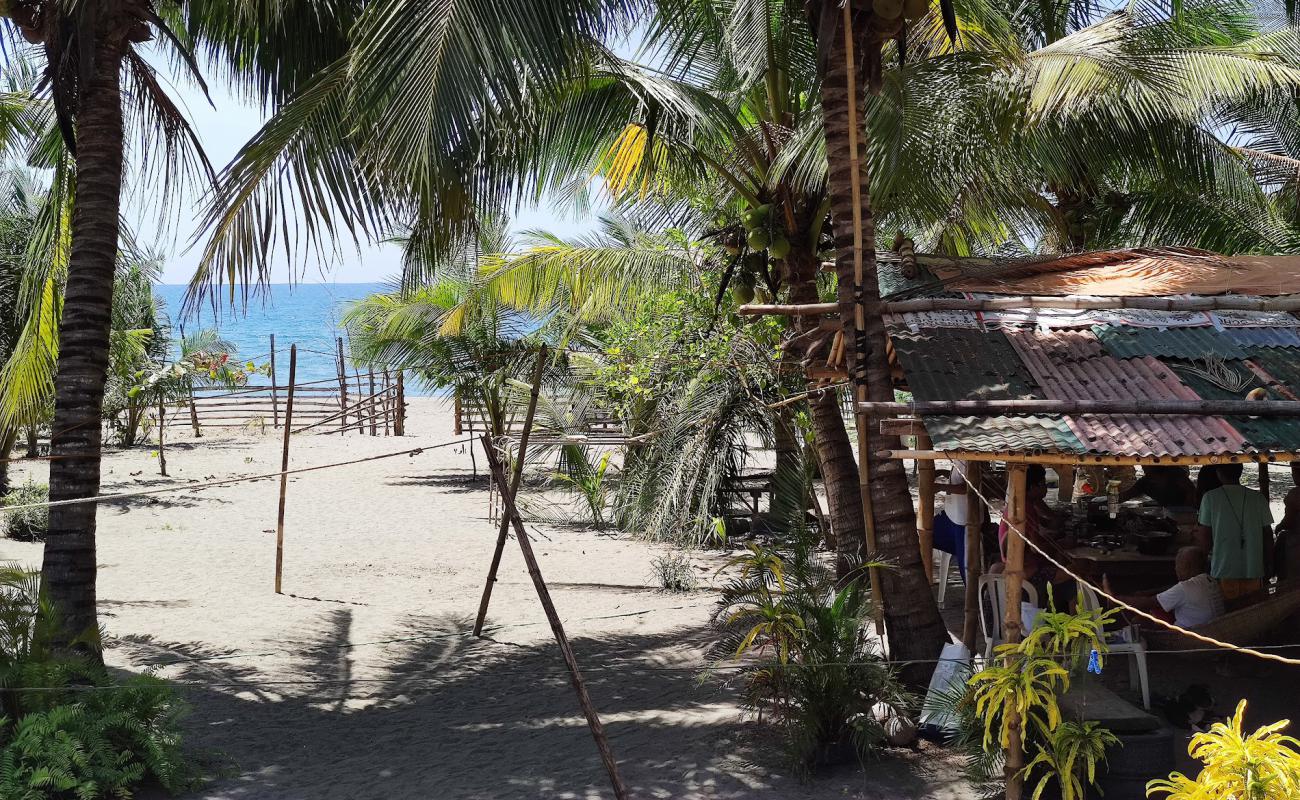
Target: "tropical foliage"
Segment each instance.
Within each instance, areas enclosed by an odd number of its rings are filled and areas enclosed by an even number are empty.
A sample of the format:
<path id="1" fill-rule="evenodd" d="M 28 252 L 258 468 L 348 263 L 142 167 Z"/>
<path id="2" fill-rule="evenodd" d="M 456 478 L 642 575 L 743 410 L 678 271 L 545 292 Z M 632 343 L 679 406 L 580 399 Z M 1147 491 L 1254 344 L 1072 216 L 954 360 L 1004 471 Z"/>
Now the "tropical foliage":
<path id="1" fill-rule="evenodd" d="M 22 541 L 44 541 L 48 526 L 48 509 L 41 504 L 48 503 L 49 497 L 48 486 L 29 481 L 9 491 L 0 494 L 0 532 L 7 538 Z M 34 508 L 18 508 L 25 506 L 38 506 Z"/>
<path id="2" fill-rule="evenodd" d="M 1300 741 L 1281 732 L 1290 725 L 1287 719 L 1247 732 L 1245 726 L 1246 701 L 1242 699 L 1229 721 L 1214 723 L 1208 731 L 1194 734 L 1187 751 L 1204 766 L 1194 779 L 1176 772 L 1167 779 L 1153 780 L 1148 786 L 1147 797 L 1163 796 L 1169 800 L 1280 800 L 1300 795 Z"/>
<path id="3" fill-rule="evenodd" d="M 720 636 L 713 649 L 719 674 L 739 682 L 748 709 L 778 726 L 784 736 L 793 764 L 802 771 L 846 756 L 863 757 L 885 739 L 877 706 L 906 711 L 911 701 L 869 639 L 868 630 L 874 617 L 865 566 L 845 581 L 837 581 L 835 571 L 814 553 L 810 536 L 796 535 L 778 547 L 751 546 L 726 566 L 734 575 L 725 587 L 714 617 Z"/>

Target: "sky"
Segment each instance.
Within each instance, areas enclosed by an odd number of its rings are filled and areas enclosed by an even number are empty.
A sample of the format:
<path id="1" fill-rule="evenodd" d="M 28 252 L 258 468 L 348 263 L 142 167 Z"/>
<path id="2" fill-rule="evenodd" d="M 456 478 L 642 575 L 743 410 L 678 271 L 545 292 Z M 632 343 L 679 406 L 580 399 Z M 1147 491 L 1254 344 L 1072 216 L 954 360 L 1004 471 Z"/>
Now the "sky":
<path id="1" fill-rule="evenodd" d="M 259 129 L 265 120 L 265 115 L 256 105 L 228 91 L 215 80 L 210 87 L 211 104 L 201 90 L 185 81 L 172 81 L 169 90 L 188 115 L 213 166 L 220 171 Z M 166 231 L 159 228 L 156 211 L 143 196 L 133 196 L 129 190 L 124 197 L 124 214 L 141 242 L 166 256 L 162 282 L 168 284 L 186 284 L 194 274 L 203 245 L 191 245 L 201 210 L 196 196 L 181 198 L 183 206 L 179 223 Z M 337 264 L 290 264 L 281 253 L 273 268 L 272 283 L 358 283 L 381 282 L 396 277 L 400 269 L 400 253 L 395 245 L 364 246 L 359 252 L 351 242 L 340 243 L 342 254 Z M 568 236 L 588 229 L 591 224 L 543 206 L 523 210 L 513 219 L 513 228 L 518 231 L 541 229 Z"/>

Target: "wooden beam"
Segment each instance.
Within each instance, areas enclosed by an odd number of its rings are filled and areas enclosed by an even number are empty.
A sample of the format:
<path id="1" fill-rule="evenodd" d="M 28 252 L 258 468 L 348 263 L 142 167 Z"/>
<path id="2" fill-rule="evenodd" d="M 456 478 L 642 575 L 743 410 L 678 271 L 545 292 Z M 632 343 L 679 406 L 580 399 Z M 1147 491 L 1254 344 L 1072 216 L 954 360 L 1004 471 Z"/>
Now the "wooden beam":
<path id="1" fill-rule="evenodd" d="M 864 413 L 876 416 L 898 416 L 908 414 L 920 416 L 949 415 L 974 416 L 996 416 L 1022 414 L 1121 414 L 1148 415 L 1206 416 L 1300 417 L 1300 401 L 1280 400 L 1170 400 L 1160 399 L 1090 400 L 1014 399 L 1010 400 L 960 400 L 900 402 L 860 402 L 857 407 Z"/>
<path id="2" fill-rule="evenodd" d="M 918 450 L 898 449 L 877 451 L 878 457 L 908 460 L 958 460 L 1031 464 L 1061 464 L 1079 466 L 1191 466 L 1232 463 L 1285 463 L 1300 460 L 1300 453 L 1280 452 L 1193 455 L 1137 456 L 1035 452 L 1031 451 L 970 451 Z"/>
<path id="3" fill-rule="evenodd" d="M 839 303 L 817 303 L 813 304 L 748 304 L 739 306 L 737 311 L 740 315 L 749 316 L 776 315 L 781 316 L 817 316 L 837 313 L 839 309 Z"/>
<path id="4" fill-rule="evenodd" d="M 290 350 L 289 379 L 287 394 L 283 440 L 276 533 L 276 548 L 274 582 L 275 593 L 282 594 L 282 573 L 284 549 L 285 514 L 287 486 L 290 445 L 292 427 L 296 372 L 296 344 L 292 344 Z"/>
<path id="5" fill-rule="evenodd" d="M 879 425 L 880 434 L 888 436 L 919 436 L 927 434 L 922 422 L 916 419 L 884 418 L 880 420 Z"/>
<path id="6" fill-rule="evenodd" d="M 934 579 L 934 516 L 936 492 L 935 487 L 936 466 L 933 460 L 919 459 L 917 463 L 918 489 L 918 502 L 917 529 L 918 543 L 922 558 L 922 564 L 928 581 L 932 583 Z M 921 450 L 930 449 L 931 443 L 929 435 L 922 434 L 917 437 L 917 447 Z M 946 580 L 948 576 L 942 575 L 939 580 Z"/>
<path id="7" fill-rule="evenodd" d="M 1055 470 L 1058 476 L 1058 500 L 1063 503 L 1067 503 L 1072 502 L 1075 478 L 1075 470 L 1074 466 L 1060 465 Z"/>
<path id="8" fill-rule="evenodd" d="M 962 311 L 979 312 L 1018 311 L 1039 309 L 1076 310 L 1119 310 L 1130 309 L 1172 311 L 1198 311 L 1237 310 L 1275 312 L 1291 312 L 1300 310 L 1300 295 L 1264 298 L 1228 295 L 1185 298 L 1151 297 L 1038 296 L 1013 296 L 977 299 L 957 298 L 922 298 L 884 303 L 885 313 L 899 314 L 938 311 Z"/>
<path id="9" fill-rule="evenodd" d="M 846 370 L 841 368 L 832 368 L 821 365 L 812 365 L 805 367 L 805 376 L 812 380 L 827 380 L 844 381 L 848 379 L 848 374 Z"/>

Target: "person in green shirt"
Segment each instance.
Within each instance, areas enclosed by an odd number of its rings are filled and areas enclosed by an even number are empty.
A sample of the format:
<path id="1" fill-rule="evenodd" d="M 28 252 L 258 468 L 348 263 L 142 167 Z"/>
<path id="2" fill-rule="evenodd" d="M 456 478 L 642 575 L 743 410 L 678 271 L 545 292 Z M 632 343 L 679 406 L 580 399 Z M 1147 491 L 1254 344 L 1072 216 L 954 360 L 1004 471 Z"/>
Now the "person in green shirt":
<path id="1" fill-rule="evenodd" d="M 1264 578 L 1269 574 L 1272 544 L 1272 517 L 1268 503 L 1260 492 L 1241 485 L 1242 464 L 1220 464 L 1215 469 L 1223 485 L 1204 494 L 1199 511 L 1197 536 L 1199 545 L 1211 553 L 1211 576 L 1218 581 L 1225 600 L 1230 601 L 1262 590 Z"/>

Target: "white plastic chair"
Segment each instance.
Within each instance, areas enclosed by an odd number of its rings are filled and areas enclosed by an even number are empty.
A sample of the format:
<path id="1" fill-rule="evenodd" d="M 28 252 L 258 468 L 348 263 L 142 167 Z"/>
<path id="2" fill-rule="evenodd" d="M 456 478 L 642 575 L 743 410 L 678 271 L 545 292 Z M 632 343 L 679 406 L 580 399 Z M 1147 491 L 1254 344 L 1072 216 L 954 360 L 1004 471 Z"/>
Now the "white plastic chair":
<path id="1" fill-rule="evenodd" d="M 1006 580 L 1004 573 L 982 575 L 978 580 L 979 608 L 979 615 L 981 630 L 986 640 L 986 644 L 984 656 L 986 661 L 991 659 L 995 646 L 1006 642 L 1004 622 L 1005 618 Z M 1038 606 L 1038 594 L 1034 586 L 1028 583 L 1022 583 L 1022 590 L 1031 604 Z M 988 602 L 986 615 L 985 598 Z M 991 614 L 992 620 L 987 618 Z"/>
<path id="2" fill-rule="evenodd" d="M 942 608 L 946 607 L 946 595 L 953 567 L 954 555 L 941 550 L 933 550 L 934 554 L 937 558 L 937 568 L 934 573 L 938 581 L 937 596 L 938 605 Z"/>
<path id="3" fill-rule="evenodd" d="M 1108 636 L 1107 645 L 1111 654 L 1128 654 L 1132 656 L 1130 663 L 1130 683 L 1132 683 L 1135 672 L 1140 688 L 1144 709 L 1150 710 L 1150 694 L 1145 642 L 1140 639 L 1130 642 L 1115 640 Z M 1099 597 L 1091 587 L 1085 584 L 1080 584 L 1085 610 L 1100 610 L 1102 605 Z"/>

